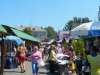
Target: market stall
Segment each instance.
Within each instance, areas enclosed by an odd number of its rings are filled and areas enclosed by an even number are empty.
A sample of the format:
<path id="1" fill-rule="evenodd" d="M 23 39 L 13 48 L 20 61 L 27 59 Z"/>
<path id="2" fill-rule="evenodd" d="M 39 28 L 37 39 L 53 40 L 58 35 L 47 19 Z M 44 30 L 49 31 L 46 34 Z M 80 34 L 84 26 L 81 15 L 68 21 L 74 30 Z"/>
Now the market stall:
<path id="1" fill-rule="evenodd" d="M 79 47 L 81 47 L 79 43 L 81 41 L 79 40 L 84 40 L 85 42 L 83 48 L 85 48 L 86 51 L 88 51 L 87 57 L 89 62 L 91 66 L 91 75 L 100 75 L 100 63 L 99 65 L 100 61 L 100 22 L 87 22 L 89 23 L 84 23 L 71 30 L 71 35 L 74 40 L 72 41 L 74 41 L 73 44 L 75 46 L 74 49 L 78 49 L 81 50 L 80 53 L 82 50 L 83 49 Z"/>

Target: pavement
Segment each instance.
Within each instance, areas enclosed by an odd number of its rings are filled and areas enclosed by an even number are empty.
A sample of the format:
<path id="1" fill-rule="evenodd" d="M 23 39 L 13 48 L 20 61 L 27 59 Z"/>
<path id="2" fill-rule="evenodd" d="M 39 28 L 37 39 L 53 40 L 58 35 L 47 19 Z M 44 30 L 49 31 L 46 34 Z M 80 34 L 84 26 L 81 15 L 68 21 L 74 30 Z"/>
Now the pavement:
<path id="1" fill-rule="evenodd" d="M 5 69 L 4 71 L 4 75 L 32 75 L 32 71 L 31 62 L 25 62 L 26 64 L 26 72 L 24 73 L 20 73 L 20 68 L 12 69 Z M 40 68 L 39 69 L 39 74 L 37 75 L 58 75 L 58 73 L 52 74 L 49 73 L 46 67 L 42 67 Z M 77 75 L 75 74 L 70 74 L 73 75 Z M 67 75 L 66 73 L 65 75 Z"/>
<path id="2" fill-rule="evenodd" d="M 5 69 L 4 71 L 4 75 L 32 75 L 32 73 L 31 62 L 26 62 L 26 72 L 24 73 L 20 73 L 20 68 L 12 69 Z M 39 75 L 48 75 L 48 70 L 47 72 L 46 68 L 40 68 L 39 71 Z"/>

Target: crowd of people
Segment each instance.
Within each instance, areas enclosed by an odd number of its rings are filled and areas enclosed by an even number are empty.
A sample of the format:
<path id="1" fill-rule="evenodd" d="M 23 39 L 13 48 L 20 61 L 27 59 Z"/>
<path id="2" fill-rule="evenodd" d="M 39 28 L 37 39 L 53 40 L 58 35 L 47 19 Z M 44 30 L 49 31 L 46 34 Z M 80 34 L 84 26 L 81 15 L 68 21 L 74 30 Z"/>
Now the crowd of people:
<path id="1" fill-rule="evenodd" d="M 58 69 L 58 70 L 60 73 L 62 69 L 64 73 L 65 71 L 67 74 L 68 75 L 90 75 L 90 65 L 87 59 L 87 57 L 85 53 L 82 53 L 76 54 L 74 50 L 73 49 L 72 45 L 70 43 L 68 44 L 67 45 L 65 49 L 61 44 L 53 45 L 51 45 L 51 46 L 48 59 L 49 61 L 50 67 L 49 68 L 51 73 L 55 73 L 53 72 Z M 67 59 L 65 60 L 67 60 L 66 64 L 61 64 L 57 63 L 57 55 L 60 55 L 58 54 L 68 55 Z M 64 67 L 63 68 L 61 67 L 60 66 L 60 65 Z M 63 60 L 65 59 L 61 59 Z M 64 61 L 60 61 L 62 62 Z M 60 68 L 60 72 L 59 70 Z"/>
<path id="2" fill-rule="evenodd" d="M 38 75 L 38 71 L 39 69 L 38 64 L 40 59 L 42 59 L 42 52 L 40 51 L 38 46 L 33 46 L 32 49 L 32 53 L 28 56 L 26 56 L 27 53 L 26 52 L 27 48 L 25 47 L 25 43 L 20 44 L 17 48 L 16 55 L 16 56 L 18 63 L 20 67 L 21 73 L 24 73 L 26 71 L 25 64 L 25 60 L 30 60 L 32 63 L 32 71 L 33 75 Z"/>
<path id="3" fill-rule="evenodd" d="M 43 46 L 41 45 L 35 45 L 31 46 L 31 54 L 27 56 L 26 54 L 27 54 L 26 52 L 27 48 L 25 47 L 25 43 L 23 43 L 19 45 L 16 49 L 16 57 L 18 61 L 19 67 L 20 65 L 21 73 L 24 73 L 26 71 L 25 64 L 25 60 L 31 60 L 32 64 L 32 69 L 33 75 L 38 75 L 38 71 L 40 66 L 45 66 L 45 63 L 48 63 L 48 69 L 50 72 L 50 73 L 55 75 L 55 72 L 58 72 L 59 75 L 65 74 L 66 75 L 66 74 L 69 75 L 91 75 L 90 71 L 91 69 L 90 63 L 89 62 L 87 58 L 87 55 L 84 53 L 82 53 L 76 54 L 71 44 L 72 43 L 67 43 L 65 48 L 61 43 L 55 44 L 51 44 Z M 57 58 L 57 57 L 60 58 L 62 61 L 61 61 L 59 62 Z M 63 62 L 64 59 L 65 61 L 66 59 L 65 63 L 64 63 Z M 59 55 L 62 57 L 58 57 Z M 61 64 L 59 63 L 61 62 L 63 64 Z M 41 65 L 40 63 L 41 61 Z"/>

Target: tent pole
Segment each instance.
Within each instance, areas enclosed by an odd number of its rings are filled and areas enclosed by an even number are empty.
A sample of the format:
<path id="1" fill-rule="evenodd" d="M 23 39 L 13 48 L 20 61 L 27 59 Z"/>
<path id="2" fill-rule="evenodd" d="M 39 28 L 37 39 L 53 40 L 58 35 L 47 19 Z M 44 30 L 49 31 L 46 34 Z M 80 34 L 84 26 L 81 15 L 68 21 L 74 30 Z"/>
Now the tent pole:
<path id="1" fill-rule="evenodd" d="M 4 42 L 3 35 L 2 33 L 2 37 L 1 46 L 1 64 L 0 75 L 3 75 L 4 67 L 4 48 L 5 50 L 4 46 Z"/>

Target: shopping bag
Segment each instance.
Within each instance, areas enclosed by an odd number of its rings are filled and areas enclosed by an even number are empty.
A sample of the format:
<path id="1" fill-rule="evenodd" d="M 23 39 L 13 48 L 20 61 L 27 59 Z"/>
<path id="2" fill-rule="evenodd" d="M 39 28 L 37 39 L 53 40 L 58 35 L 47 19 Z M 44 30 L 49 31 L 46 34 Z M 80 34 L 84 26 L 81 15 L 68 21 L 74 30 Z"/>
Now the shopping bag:
<path id="1" fill-rule="evenodd" d="M 39 59 L 38 63 L 40 67 L 41 67 L 45 66 L 45 62 L 41 59 Z"/>

